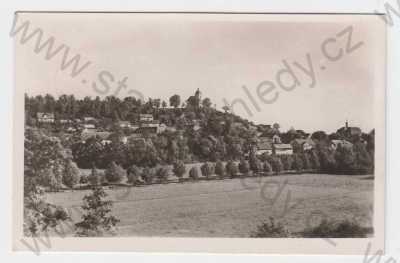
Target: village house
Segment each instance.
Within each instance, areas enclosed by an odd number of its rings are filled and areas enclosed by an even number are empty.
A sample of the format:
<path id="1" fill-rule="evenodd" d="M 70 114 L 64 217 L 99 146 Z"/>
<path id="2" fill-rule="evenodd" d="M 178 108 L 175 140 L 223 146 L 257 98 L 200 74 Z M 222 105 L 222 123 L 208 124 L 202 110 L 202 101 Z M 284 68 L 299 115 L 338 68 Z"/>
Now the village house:
<path id="1" fill-rule="evenodd" d="M 293 152 L 297 153 L 306 152 L 311 150 L 315 147 L 315 143 L 314 142 L 311 138 L 306 138 L 308 139 L 294 139 L 291 143 L 293 150 Z"/>
<path id="2" fill-rule="evenodd" d="M 160 124 L 158 120 L 151 120 L 153 121 L 148 121 L 140 123 L 140 127 L 158 127 Z"/>
<path id="3" fill-rule="evenodd" d="M 66 131 L 70 133 L 76 132 L 77 130 L 77 129 L 71 126 L 67 128 Z"/>
<path id="4" fill-rule="evenodd" d="M 94 124 L 82 124 L 82 128 L 87 131 L 88 130 L 94 130 L 96 128 Z"/>
<path id="5" fill-rule="evenodd" d="M 122 128 L 130 128 L 131 125 L 129 121 L 119 121 L 118 124 L 119 127 Z"/>
<path id="6" fill-rule="evenodd" d="M 152 114 L 140 114 L 139 116 L 139 120 L 141 123 L 146 122 L 152 122 L 154 119 Z"/>
<path id="7" fill-rule="evenodd" d="M 285 144 L 279 143 L 281 144 L 273 144 L 273 152 L 277 155 L 292 155 L 293 153 L 293 149 L 291 144 Z"/>
<path id="8" fill-rule="evenodd" d="M 93 117 L 84 117 L 83 120 L 85 122 L 92 122 L 97 120 Z"/>
<path id="9" fill-rule="evenodd" d="M 128 136 L 124 136 L 123 140 L 122 141 L 124 144 L 129 143 L 134 143 L 140 141 L 145 141 L 145 139 L 142 134 L 138 133 L 134 133 Z"/>
<path id="10" fill-rule="evenodd" d="M 101 144 L 104 145 L 111 143 L 111 139 L 110 141 L 109 138 L 111 134 L 110 132 L 102 131 L 102 132 L 94 130 L 89 130 L 91 131 L 83 131 L 81 134 L 81 140 L 84 144 L 90 138 L 95 137 L 99 138 L 101 140 Z"/>
<path id="11" fill-rule="evenodd" d="M 54 115 L 55 114 L 51 113 L 38 112 L 37 115 L 37 121 L 40 123 L 54 123 L 55 120 Z"/>
<path id="12" fill-rule="evenodd" d="M 158 128 L 156 127 L 141 127 L 143 126 L 139 127 L 136 131 L 135 129 L 135 133 L 139 133 L 143 135 L 147 135 L 152 136 L 156 135 L 157 133 Z"/>
<path id="13" fill-rule="evenodd" d="M 68 119 L 59 119 L 59 121 L 58 119 L 59 123 L 64 124 L 72 123 L 72 120 Z"/>
<path id="14" fill-rule="evenodd" d="M 259 139 L 258 137 L 256 153 L 257 155 L 261 155 L 265 153 L 266 153 L 269 155 L 271 155 L 273 153 L 272 140 L 271 138 L 265 137 L 260 137 Z"/>
<path id="15" fill-rule="evenodd" d="M 260 155 L 266 153 L 270 155 L 270 154 L 283 155 L 289 155 L 293 154 L 293 148 L 291 144 L 282 144 L 279 135 L 276 134 L 271 137 L 259 137 L 257 141 L 257 148 L 256 150 L 258 155 Z"/>
<path id="16" fill-rule="evenodd" d="M 137 125 L 132 124 L 130 121 L 119 121 L 118 124 L 119 127 L 122 128 L 127 128 L 131 130 L 135 130 L 139 128 L 139 126 Z"/>

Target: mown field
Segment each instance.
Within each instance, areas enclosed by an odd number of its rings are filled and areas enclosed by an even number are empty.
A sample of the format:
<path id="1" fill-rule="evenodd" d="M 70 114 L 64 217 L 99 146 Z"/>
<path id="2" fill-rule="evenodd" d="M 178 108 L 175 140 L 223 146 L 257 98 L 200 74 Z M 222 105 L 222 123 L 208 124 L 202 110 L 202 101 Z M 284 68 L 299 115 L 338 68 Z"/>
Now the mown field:
<path id="1" fill-rule="evenodd" d="M 303 230 L 307 225 L 313 226 L 319 223 L 323 218 L 340 220 L 345 219 L 355 219 L 363 226 L 372 227 L 373 180 L 366 176 L 329 175 L 321 174 L 297 174 L 255 178 L 216 180 L 152 185 L 137 187 L 116 187 L 107 190 L 110 199 L 114 200 L 113 214 L 122 221 L 118 224 L 117 235 L 122 236 L 166 236 L 199 237 L 249 237 L 258 225 L 272 217 L 286 225 L 289 230 L 294 232 Z M 89 192 L 85 189 L 65 192 L 53 193 L 47 193 L 47 201 L 68 208 L 71 213 L 73 221 L 78 222 L 81 216 L 79 211 L 83 196 Z M 73 234 L 71 229 L 68 234 Z"/>

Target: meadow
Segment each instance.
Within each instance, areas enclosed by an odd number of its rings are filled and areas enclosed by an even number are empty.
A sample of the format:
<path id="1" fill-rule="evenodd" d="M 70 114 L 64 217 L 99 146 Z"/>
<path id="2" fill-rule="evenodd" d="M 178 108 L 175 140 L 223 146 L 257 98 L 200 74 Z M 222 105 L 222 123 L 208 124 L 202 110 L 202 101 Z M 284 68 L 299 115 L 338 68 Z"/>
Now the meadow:
<path id="1" fill-rule="evenodd" d="M 192 182 L 146 185 L 137 187 L 115 186 L 106 190 L 114 204 L 112 214 L 121 220 L 117 226 L 116 235 L 121 236 L 159 236 L 182 237 L 249 237 L 258 225 L 272 217 L 286 226 L 288 230 L 294 232 L 303 230 L 307 226 L 318 225 L 322 219 L 337 220 L 347 219 L 357 221 L 361 226 L 372 227 L 374 180 L 366 175 L 357 176 L 317 174 L 295 174 L 264 177 L 255 177 L 219 180 L 205 180 Z M 70 190 L 70 191 L 47 193 L 46 198 L 48 202 L 67 208 L 74 222 L 80 221 L 80 208 L 83 196 L 88 194 L 91 190 Z M 68 234 L 73 236 L 73 229 L 68 229 Z"/>

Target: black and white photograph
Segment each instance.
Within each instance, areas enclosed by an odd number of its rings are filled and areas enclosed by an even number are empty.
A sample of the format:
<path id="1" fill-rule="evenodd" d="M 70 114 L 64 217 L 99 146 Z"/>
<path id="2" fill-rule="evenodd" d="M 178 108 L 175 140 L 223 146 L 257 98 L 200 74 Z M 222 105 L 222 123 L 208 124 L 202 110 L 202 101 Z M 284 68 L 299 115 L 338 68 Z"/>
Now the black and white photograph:
<path id="1" fill-rule="evenodd" d="M 383 246 L 384 231 L 385 129 L 385 66 L 386 28 L 379 14 L 309 14 L 142 12 L 123 13 L 79 12 L 16 12 L 10 34 L 14 38 L 16 91 L 14 157 L 14 230 L 20 250 L 29 250 L 29 240 L 46 237 L 62 242 L 47 249 L 80 250 L 79 246 L 98 251 L 114 249 L 133 251 L 246 252 L 319 254 L 346 254 L 363 253 L 366 245 Z"/>

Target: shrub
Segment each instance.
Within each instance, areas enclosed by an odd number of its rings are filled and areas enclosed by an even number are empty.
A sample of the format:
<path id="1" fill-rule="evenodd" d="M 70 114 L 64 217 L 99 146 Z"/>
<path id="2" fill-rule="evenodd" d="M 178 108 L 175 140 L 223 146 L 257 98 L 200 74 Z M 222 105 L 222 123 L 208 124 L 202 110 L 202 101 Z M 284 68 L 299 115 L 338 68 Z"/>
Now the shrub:
<path id="1" fill-rule="evenodd" d="M 266 160 L 263 164 L 263 170 L 265 173 L 269 173 L 272 172 L 272 168 L 271 164 L 267 161 Z"/>
<path id="2" fill-rule="evenodd" d="M 279 174 L 283 169 L 283 165 L 281 160 L 279 156 L 272 156 L 270 159 L 270 163 L 272 167 L 272 170 L 277 174 Z"/>
<path id="3" fill-rule="evenodd" d="M 76 236 L 101 236 L 108 232 L 112 232 L 115 225 L 120 221 L 113 216 L 108 214 L 111 212 L 112 205 L 112 201 L 103 199 L 108 196 L 105 191 L 101 187 L 97 187 L 93 189 L 92 194 L 88 195 L 83 198 L 84 202 L 82 209 L 86 212 L 82 216 L 82 221 L 75 224 L 77 229 Z"/>
<path id="4" fill-rule="evenodd" d="M 211 178 L 210 177 L 214 172 L 214 166 L 209 162 L 205 162 L 201 167 L 201 171 L 203 176 L 207 178 Z"/>
<path id="5" fill-rule="evenodd" d="M 321 238 L 325 237 L 330 238 L 365 238 L 370 232 L 371 234 L 373 229 L 360 226 L 357 222 L 353 222 L 346 220 L 338 222 L 333 221 L 329 221 L 325 219 L 317 226 L 313 227 L 309 227 L 302 231 L 298 233 L 301 237 L 310 238 Z"/>
<path id="6" fill-rule="evenodd" d="M 88 176 L 89 175 L 81 174 L 79 182 L 81 184 L 87 184 L 89 183 Z"/>
<path id="7" fill-rule="evenodd" d="M 301 153 L 301 157 L 303 161 L 303 168 L 307 170 L 308 170 L 312 168 L 311 164 L 310 155 L 309 153 L 303 153 L 302 155 Z"/>
<path id="8" fill-rule="evenodd" d="M 184 163 L 182 163 L 184 162 L 179 160 L 173 164 L 173 172 L 178 178 L 182 178 L 184 174 L 186 171 L 186 167 Z"/>
<path id="9" fill-rule="evenodd" d="M 167 167 L 159 167 L 156 172 L 156 176 L 160 183 L 161 182 L 166 182 L 168 179 L 169 171 Z"/>
<path id="10" fill-rule="evenodd" d="M 299 154 L 294 154 L 293 157 L 293 167 L 292 165 L 293 170 L 300 171 L 303 169 L 303 161 Z"/>
<path id="11" fill-rule="evenodd" d="M 90 185 L 95 186 L 101 185 L 102 184 L 104 179 L 103 176 L 98 169 L 95 168 L 97 167 L 93 167 L 91 171 L 91 173 L 88 177 L 88 181 Z"/>
<path id="12" fill-rule="evenodd" d="M 232 178 L 238 177 L 237 176 L 237 175 L 239 172 L 238 167 L 234 162 L 230 160 L 231 161 L 228 161 L 226 165 L 226 169 L 227 175 L 228 175 Z"/>
<path id="13" fill-rule="evenodd" d="M 105 176 L 106 180 L 110 183 L 117 183 L 121 181 L 125 176 L 126 178 L 126 172 L 122 167 L 118 165 L 113 161 L 112 161 L 109 166 L 106 170 L 105 172 Z"/>
<path id="14" fill-rule="evenodd" d="M 269 158 L 269 154 L 266 152 L 262 154 L 261 155 L 259 159 L 263 162 L 267 161 Z"/>
<path id="15" fill-rule="evenodd" d="M 280 223 L 276 224 L 274 218 L 270 216 L 269 221 L 270 222 L 265 222 L 259 226 L 258 226 L 256 231 L 250 235 L 252 236 L 250 237 L 261 238 L 285 238 L 290 237 L 290 234 L 288 230 Z"/>
<path id="16" fill-rule="evenodd" d="M 250 166 L 248 161 L 244 159 L 243 158 L 240 162 L 238 167 L 240 172 L 244 175 L 248 175 L 250 171 Z"/>
<path id="17" fill-rule="evenodd" d="M 282 160 L 283 170 L 292 170 L 292 168 L 294 160 L 292 157 L 293 156 L 288 155 L 284 155 L 283 157 L 282 155 Z"/>
<path id="18" fill-rule="evenodd" d="M 199 177 L 199 173 L 197 167 L 193 166 L 189 171 L 189 178 L 191 178 L 193 180 L 197 180 Z"/>
<path id="19" fill-rule="evenodd" d="M 74 186 L 78 184 L 81 176 L 80 171 L 76 164 L 76 163 L 71 160 L 68 160 L 65 165 L 62 177 L 63 184 L 70 188 L 74 188 Z"/>
<path id="20" fill-rule="evenodd" d="M 262 168 L 262 164 L 258 157 L 254 154 L 253 153 L 250 157 L 249 165 L 251 170 L 255 173 L 257 173 L 261 172 L 263 167 Z"/>
<path id="21" fill-rule="evenodd" d="M 155 175 L 154 169 L 147 167 L 146 167 L 142 170 L 141 177 L 145 183 L 150 184 L 153 182 Z"/>
<path id="22" fill-rule="evenodd" d="M 319 170 L 320 168 L 320 160 L 318 155 L 316 151 L 314 150 L 312 150 L 310 156 L 311 167 L 312 169 Z"/>
<path id="23" fill-rule="evenodd" d="M 141 173 L 140 168 L 135 165 L 131 165 L 127 170 L 127 182 L 133 184 L 137 184 L 139 181 L 139 177 L 140 179 Z"/>
<path id="24" fill-rule="evenodd" d="M 222 162 L 221 161 L 217 161 L 215 167 L 215 174 L 219 176 L 220 178 L 224 178 L 225 176 L 225 168 Z"/>

